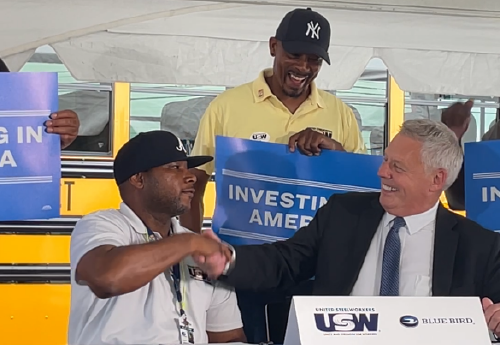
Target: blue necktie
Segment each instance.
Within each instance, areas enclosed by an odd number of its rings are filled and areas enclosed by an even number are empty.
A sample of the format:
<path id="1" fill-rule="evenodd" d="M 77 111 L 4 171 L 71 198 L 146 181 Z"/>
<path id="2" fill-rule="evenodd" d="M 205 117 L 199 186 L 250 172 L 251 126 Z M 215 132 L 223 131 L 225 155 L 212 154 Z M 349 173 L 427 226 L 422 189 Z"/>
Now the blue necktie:
<path id="1" fill-rule="evenodd" d="M 406 224 L 404 219 L 400 217 L 396 217 L 386 239 L 384 247 L 383 255 L 382 274 L 380 290 L 380 296 L 399 296 L 399 271 L 401 247 L 399 233 L 399 229 L 405 226 Z"/>

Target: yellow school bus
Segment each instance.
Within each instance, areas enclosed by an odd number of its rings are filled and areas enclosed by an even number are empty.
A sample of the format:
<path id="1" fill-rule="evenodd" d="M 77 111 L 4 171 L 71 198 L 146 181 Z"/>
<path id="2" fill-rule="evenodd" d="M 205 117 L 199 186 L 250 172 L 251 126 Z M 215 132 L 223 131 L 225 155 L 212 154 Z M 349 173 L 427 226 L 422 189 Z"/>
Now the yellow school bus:
<path id="1" fill-rule="evenodd" d="M 78 83 L 70 77 L 62 64 L 27 63 L 23 71 L 55 71 L 59 73 L 59 109 L 72 109 L 78 113 L 81 124 L 79 136 L 74 143 L 62 152 L 61 163 L 60 211 L 61 219 L 15 222 L 0 222 L 0 311 L 0 324 L 1 344 L 12 345 L 41 344 L 61 345 L 66 343 L 67 328 L 70 302 L 70 281 L 69 252 L 70 236 L 76 221 L 84 215 L 101 209 L 118 207 L 121 200 L 113 178 L 113 159 L 121 146 L 139 131 L 160 129 L 155 126 L 138 129 L 131 126 L 131 109 L 134 105 L 132 99 L 135 92 L 141 93 L 141 86 L 137 86 L 137 91 L 131 91 L 131 85 L 126 83 L 98 84 Z M 215 193 L 213 179 L 208 184 L 205 200 L 205 215 L 208 221 L 204 226 L 210 226 L 210 218 L 214 209 Z M 177 102 L 198 97 L 196 93 L 178 87 L 166 97 Z M 209 97 L 213 98 L 218 90 L 212 90 Z M 166 101 L 167 106 L 174 103 Z"/>
<path id="2" fill-rule="evenodd" d="M 76 82 L 58 59 L 52 60 L 36 54 L 25 66 L 23 71 L 55 71 L 59 73 L 60 91 L 60 109 L 74 109 L 79 115 L 82 126 L 78 139 L 62 153 L 61 207 L 59 219 L 21 222 L 0 222 L 0 325 L 1 343 L 7 345 L 65 345 L 70 302 L 69 267 L 69 251 L 70 235 L 75 223 L 80 217 L 96 210 L 117 207 L 120 200 L 113 178 L 112 163 L 118 149 L 128 140 L 139 132 L 155 129 L 171 129 L 188 144 L 192 143 L 199 118 L 210 101 L 226 88 L 205 87 L 194 87 L 182 85 L 139 85 L 124 83 L 102 84 Z M 463 97 L 447 99 L 440 95 L 430 95 L 432 99 L 424 101 L 412 94 L 401 91 L 391 76 L 386 72 L 376 78 L 362 77 L 351 90 L 334 92 L 354 110 L 370 153 L 380 155 L 387 143 L 397 132 L 404 119 L 415 115 L 432 117 L 436 111 Z M 476 105 L 473 122 L 478 122 L 481 126 L 471 126 L 466 141 L 478 140 L 487 129 L 487 124 L 493 120 L 499 104 L 485 101 Z M 208 227 L 214 209 L 215 197 L 214 182 L 210 181 L 205 198 L 205 215 Z"/>

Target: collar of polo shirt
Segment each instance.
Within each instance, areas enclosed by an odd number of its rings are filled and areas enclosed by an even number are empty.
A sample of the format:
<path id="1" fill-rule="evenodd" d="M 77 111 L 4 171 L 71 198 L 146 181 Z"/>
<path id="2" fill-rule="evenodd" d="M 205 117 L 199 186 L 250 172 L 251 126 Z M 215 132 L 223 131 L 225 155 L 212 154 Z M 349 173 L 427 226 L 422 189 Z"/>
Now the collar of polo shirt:
<path id="1" fill-rule="evenodd" d="M 125 216 L 126 216 L 134 230 L 138 233 L 143 234 L 147 234 L 147 230 L 146 227 L 137 215 L 123 202 L 121 203 L 120 204 L 119 211 Z"/>

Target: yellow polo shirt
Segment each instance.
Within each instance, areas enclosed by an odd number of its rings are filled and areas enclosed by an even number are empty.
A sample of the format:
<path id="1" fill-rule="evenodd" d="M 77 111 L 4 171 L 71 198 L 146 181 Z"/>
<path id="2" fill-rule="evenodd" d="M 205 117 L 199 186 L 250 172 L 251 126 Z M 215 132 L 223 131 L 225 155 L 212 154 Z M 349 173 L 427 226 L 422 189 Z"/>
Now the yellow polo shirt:
<path id="1" fill-rule="evenodd" d="M 309 127 L 319 131 L 340 143 L 347 152 L 365 153 L 366 149 L 355 117 L 351 109 L 335 96 L 325 91 L 317 89 L 315 84 L 311 83 L 311 93 L 293 115 L 271 91 L 263 76 L 272 75 L 272 69 L 265 69 L 255 81 L 227 90 L 215 98 L 210 104 L 200 121 L 199 127 L 191 155 L 206 155 L 215 156 L 215 139 L 217 135 L 286 144 L 291 136 Z M 210 175 L 214 172 L 214 161 L 198 167 Z"/>

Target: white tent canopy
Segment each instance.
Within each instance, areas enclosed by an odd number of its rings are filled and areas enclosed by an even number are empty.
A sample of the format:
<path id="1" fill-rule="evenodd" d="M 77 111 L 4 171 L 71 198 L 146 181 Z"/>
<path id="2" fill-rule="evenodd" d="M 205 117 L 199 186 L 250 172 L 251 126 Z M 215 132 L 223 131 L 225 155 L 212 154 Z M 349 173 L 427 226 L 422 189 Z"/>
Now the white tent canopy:
<path id="1" fill-rule="evenodd" d="M 327 89 L 350 89 L 363 72 L 371 58 L 381 58 L 402 89 L 412 92 L 496 96 L 500 95 L 500 0 L 434 0 L 254 1 L 85 0 L 0 0 L 0 54 L 12 70 L 19 70 L 39 46 L 50 44 L 73 76 L 78 80 L 102 82 L 121 81 L 128 82 L 234 86 L 254 79 L 260 69 L 271 66 L 272 60 L 268 51 L 268 38 L 274 34 L 278 24 L 286 12 L 296 7 L 311 7 L 329 19 L 332 30 L 330 54 L 332 66 L 324 65 L 318 79 L 319 87 Z"/>

